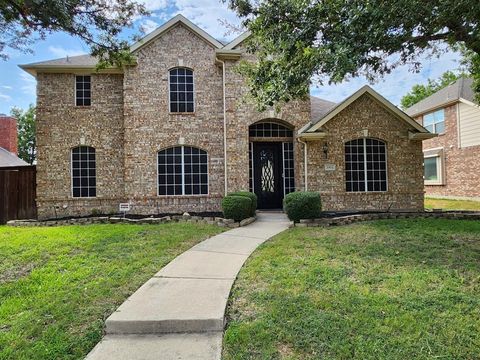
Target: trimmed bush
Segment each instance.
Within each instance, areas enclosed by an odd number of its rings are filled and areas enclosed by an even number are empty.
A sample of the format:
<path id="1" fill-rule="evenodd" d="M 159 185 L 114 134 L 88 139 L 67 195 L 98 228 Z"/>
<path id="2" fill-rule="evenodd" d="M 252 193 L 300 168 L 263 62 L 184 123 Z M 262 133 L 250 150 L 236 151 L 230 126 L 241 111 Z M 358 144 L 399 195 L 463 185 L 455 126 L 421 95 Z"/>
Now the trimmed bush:
<path id="1" fill-rule="evenodd" d="M 316 192 L 293 192 L 286 195 L 284 199 L 284 209 L 289 219 L 295 222 L 298 222 L 302 219 L 312 219 L 320 217 L 321 213 L 321 201 L 320 194 Z"/>
<path id="2" fill-rule="evenodd" d="M 230 196 L 245 196 L 251 199 L 252 203 L 251 209 L 250 216 L 255 216 L 255 212 L 257 208 L 257 195 L 254 193 L 246 191 L 237 191 L 239 192 L 234 192 L 227 194 Z"/>
<path id="3" fill-rule="evenodd" d="M 228 219 L 233 219 L 237 222 L 250 217 L 252 205 L 252 201 L 249 197 L 245 196 L 228 195 L 222 199 L 222 206 L 224 217 Z"/>

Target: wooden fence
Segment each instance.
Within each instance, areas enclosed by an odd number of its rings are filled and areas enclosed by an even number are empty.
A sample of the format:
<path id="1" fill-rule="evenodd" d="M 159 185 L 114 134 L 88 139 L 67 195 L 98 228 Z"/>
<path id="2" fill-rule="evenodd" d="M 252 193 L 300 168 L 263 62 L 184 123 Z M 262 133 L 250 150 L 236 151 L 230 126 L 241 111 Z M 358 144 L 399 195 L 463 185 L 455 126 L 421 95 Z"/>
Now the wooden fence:
<path id="1" fill-rule="evenodd" d="M 18 167 L 0 167 L 0 224 L 5 224 L 8 220 L 25 219 L 35 219 L 37 215 L 36 202 L 35 203 L 36 193 L 36 166 L 20 166 Z"/>

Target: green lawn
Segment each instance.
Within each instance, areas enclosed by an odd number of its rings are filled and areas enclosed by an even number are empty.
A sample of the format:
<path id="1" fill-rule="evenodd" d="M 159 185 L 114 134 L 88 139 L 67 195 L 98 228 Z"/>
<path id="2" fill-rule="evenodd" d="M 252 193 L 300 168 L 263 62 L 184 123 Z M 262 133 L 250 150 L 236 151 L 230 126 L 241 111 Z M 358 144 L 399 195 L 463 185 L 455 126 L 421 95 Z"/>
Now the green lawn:
<path id="1" fill-rule="evenodd" d="M 217 226 L 181 223 L 158 225 L 98 225 L 34 228 L 16 228 L 0 226 L 0 359 L 82 359 L 101 338 L 105 319 L 132 293 L 149 278 L 172 259 L 198 242 L 221 231 Z"/>
<path id="2" fill-rule="evenodd" d="M 456 210 L 467 210 L 480 211 L 480 201 L 466 200 L 459 200 L 443 199 L 431 198 L 425 197 L 425 209 L 433 209 Z"/>
<path id="3" fill-rule="evenodd" d="M 329 228 L 295 228 L 278 235 L 255 252 L 240 273 L 229 302 L 227 327 L 224 340 L 224 359 L 409 359 L 480 359 L 480 221 L 423 219 L 419 220 L 388 220 Z"/>

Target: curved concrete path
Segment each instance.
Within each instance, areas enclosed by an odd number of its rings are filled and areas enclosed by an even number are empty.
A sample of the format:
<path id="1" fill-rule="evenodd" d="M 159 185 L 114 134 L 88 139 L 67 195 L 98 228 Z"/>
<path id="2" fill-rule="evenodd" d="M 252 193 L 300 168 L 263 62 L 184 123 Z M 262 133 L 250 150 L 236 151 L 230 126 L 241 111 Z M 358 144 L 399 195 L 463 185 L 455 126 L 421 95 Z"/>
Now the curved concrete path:
<path id="1" fill-rule="evenodd" d="M 257 221 L 247 226 L 230 230 L 201 242 L 176 258 L 162 269 L 135 292 L 106 320 L 106 335 L 102 340 L 87 356 L 87 360 L 118 360 L 185 359 L 212 360 L 221 358 L 222 339 L 225 322 L 224 315 L 229 294 L 235 278 L 249 255 L 261 244 L 273 236 L 288 228 L 289 222 L 284 213 L 265 212 L 257 214 Z"/>

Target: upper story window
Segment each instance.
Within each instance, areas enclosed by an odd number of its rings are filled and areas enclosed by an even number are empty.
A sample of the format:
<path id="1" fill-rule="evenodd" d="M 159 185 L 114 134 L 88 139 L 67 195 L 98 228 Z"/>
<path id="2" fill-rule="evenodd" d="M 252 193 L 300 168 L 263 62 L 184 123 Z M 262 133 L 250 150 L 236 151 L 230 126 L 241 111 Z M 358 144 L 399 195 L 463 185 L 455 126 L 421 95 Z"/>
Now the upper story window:
<path id="1" fill-rule="evenodd" d="M 96 197 L 96 167 L 95 148 L 87 146 L 79 146 L 71 149 L 72 189 L 72 197 Z"/>
<path id="2" fill-rule="evenodd" d="M 91 106 L 91 75 L 77 75 L 75 78 L 75 100 L 76 106 Z"/>
<path id="3" fill-rule="evenodd" d="M 423 118 L 423 125 L 426 129 L 432 133 L 435 133 L 440 134 L 445 132 L 445 113 L 444 109 L 441 109 L 424 115 Z"/>
<path id="4" fill-rule="evenodd" d="M 186 146 L 177 146 L 158 151 L 158 195 L 208 195 L 208 159 L 206 151 L 194 147 Z"/>
<path id="5" fill-rule="evenodd" d="M 193 71 L 186 68 L 174 68 L 169 71 L 169 79 L 170 113 L 194 113 L 194 86 Z"/>
<path id="6" fill-rule="evenodd" d="M 365 138 L 350 141 L 345 143 L 345 160 L 346 182 L 346 192 L 374 192 L 387 191 L 387 175 L 386 144 L 380 140 Z"/>

